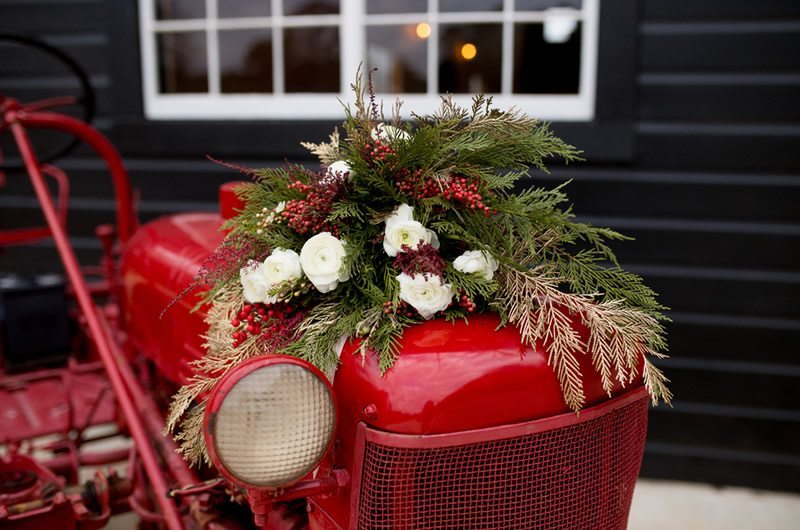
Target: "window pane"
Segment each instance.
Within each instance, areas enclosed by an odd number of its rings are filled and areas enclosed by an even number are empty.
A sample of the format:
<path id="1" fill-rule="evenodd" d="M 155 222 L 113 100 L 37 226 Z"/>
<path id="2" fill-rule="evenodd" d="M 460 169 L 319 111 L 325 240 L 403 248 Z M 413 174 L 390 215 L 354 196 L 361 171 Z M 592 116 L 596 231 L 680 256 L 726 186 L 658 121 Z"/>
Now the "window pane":
<path id="1" fill-rule="evenodd" d="M 284 15 L 299 15 L 322 14 L 339 14 L 339 0 L 283 0 Z"/>
<path id="2" fill-rule="evenodd" d="M 206 37 L 205 32 L 181 32 L 179 33 L 162 33 L 157 35 L 157 48 L 159 68 L 159 92 L 164 93 L 177 93 L 208 92 L 206 52 Z"/>
<path id="3" fill-rule="evenodd" d="M 367 0 L 367 14 L 374 14 L 397 13 L 425 13 L 428 9 L 428 4 L 427 0 Z"/>
<path id="4" fill-rule="evenodd" d="M 285 92 L 340 92 L 340 52 L 338 27 L 316 27 L 312 28 L 284 28 L 285 74 Z"/>
<path id="5" fill-rule="evenodd" d="M 533 10 L 535 11 L 544 10 L 549 8 L 562 7 L 560 8 L 569 7 L 577 9 L 582 9 L 582 0 L 515 0 L 515 9 L 519 11 L 528 11 Z"/>
<path id="6" fill-rule="evenodd" d="M 368 27 L 367 32 L 368 69 L 378 68 L 372 75 L 376 93 L 424 93 L 427 89 L 426 75 L 427 39 L 430 28 L 421 27 L 418 32 L 418 25 L 402 26 L 378 26 Z"/>
<path id="7" fill-rule="evenodd" d="M 196 0 L 156 0 L 156 18 L 160 20 L 175 19 L 205 18 L 205 2 Z"/>
<path id="8" fill-rule="evenodd" d="M 270 0 L 218 0 L 218 16 L 222 18 L 242 17 L 269 16 L 271 13 L 271 4 Z"/>
<path id="9" fill-rule="evenodd" d="M 501 62 L 502 30 L 500 24 L 442 25 L 440 29 L 439 56 L 439 91 L 457 93 L 499 93 L 501 89 Z"/>
<path id="10" fill-rule="evenodd" d="M 246 93 L 251 92 L 268 93 L 273 91 L 272 74 L 273 65 L 272 56 L 272 40 L 271 31 L 267 29 L 252 29 L 248 30 L 219 31 L 220 66 L 221 72 L 221 91 L 225 93 Z"/>
<path id="11" fill-rule="evenodd" d="M 439 9 L 441 12 L 468 11 L 497 11 L 502 10 L 503 0 L 439 0 Z"/>
<path id="12" fill-rule="evenodd" d="M 554 28 L 547 28 L 542 24 L 517 24 L 514 31 L 515 39 L 514 59 L 513 92 L 518 93 L 553 94 L 577 94 L 579 90 L 581 35 L 581 24 L 577 20 L 574 26 L 562 25 Z"/>

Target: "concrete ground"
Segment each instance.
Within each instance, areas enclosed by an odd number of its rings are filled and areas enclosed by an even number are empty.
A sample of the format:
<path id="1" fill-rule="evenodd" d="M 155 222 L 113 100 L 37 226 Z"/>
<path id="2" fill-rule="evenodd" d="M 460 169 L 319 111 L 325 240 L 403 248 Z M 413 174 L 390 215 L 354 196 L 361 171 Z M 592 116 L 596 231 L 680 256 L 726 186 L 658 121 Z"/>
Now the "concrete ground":
<path id="1" fill-rule="evenodd" d="M 630 530 L 800 530 L 800 495 L 780 493 L 729 487 L 716 487 L 707 485 L 642 479 L 637 483 L 629 523 Z"/>

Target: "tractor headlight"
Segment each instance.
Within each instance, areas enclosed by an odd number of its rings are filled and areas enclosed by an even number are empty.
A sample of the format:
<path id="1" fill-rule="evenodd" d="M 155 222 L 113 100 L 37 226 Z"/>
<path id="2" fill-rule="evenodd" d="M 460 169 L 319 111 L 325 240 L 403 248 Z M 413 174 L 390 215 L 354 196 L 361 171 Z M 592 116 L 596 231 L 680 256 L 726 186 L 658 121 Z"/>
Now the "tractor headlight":
<path id="1" fill-rule="evenodd" d="M 331 386 L 323 374 L 309 363 L 289 356 L 269 355 L 253 359 L 235 368 L 223 378 L 210 395 L 204 423 L 204 435 L 212 461 L 228 479 L 248 487 L 276 488 L 290 485 L 314 469 L 331 444 L 335 430 L 336 408 Z"/>

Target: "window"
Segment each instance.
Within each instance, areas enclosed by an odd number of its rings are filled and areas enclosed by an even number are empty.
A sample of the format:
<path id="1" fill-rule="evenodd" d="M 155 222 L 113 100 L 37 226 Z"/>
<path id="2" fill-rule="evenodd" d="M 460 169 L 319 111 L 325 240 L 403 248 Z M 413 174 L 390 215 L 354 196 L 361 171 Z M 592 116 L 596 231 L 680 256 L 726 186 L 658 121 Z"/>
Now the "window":
<path id="1" fill-rule="evenodd" d="M 378 69 L 373 76 L 375 89 L 388 107 L 399 95 L 405 102 L 404 111 L 428 112 L 438 106 L 438 93 L 451 92 L 465 104 L 476 91 L 491 94 L 499 106 L 514 106 L 543 119 L 559 121 L 591 121 L 595 115 L 595 104 L 599 0 L 140 0 L 140 22 L 145 112 L 150 119 L 338 119 L 343 114 L 337 97 L 349 102 L 349 86 L 359 64 Z"/>

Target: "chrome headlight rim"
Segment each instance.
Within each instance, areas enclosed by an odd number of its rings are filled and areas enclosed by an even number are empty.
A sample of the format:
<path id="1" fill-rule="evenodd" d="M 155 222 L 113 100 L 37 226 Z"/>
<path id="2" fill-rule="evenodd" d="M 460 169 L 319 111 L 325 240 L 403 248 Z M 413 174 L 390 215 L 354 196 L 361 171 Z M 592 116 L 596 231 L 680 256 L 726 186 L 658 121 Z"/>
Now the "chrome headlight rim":
<path id="1" fill-rule="evenodd" d="M 337 400 L 331 383 L 322 371 L 306 361 L 292 356 L 273 354 L 264 354 L 245 361 L 225 374 L 210 392 L 203 420 L 203 435 L 207 450 L 212 463 L 222 476 L 232 483 L 242 488 L 274 491 L 285 488 L 297 483 L 319 466 L 324 457 L 330 452 L 336 438 L 339 413 Z M 216 430 L 218 413 L 224 401 L 239 382 L 256 371 L 276 365 L 292 365 L 305 370 L 324 385 L 330 399 L 332 420 L 328 439 L 324 449 L 317 456 L 312 465 L 292 479 L 276 484 L 258 484 L 239 477 L 233 470 L 226 466 L 216 443 Z"/>

